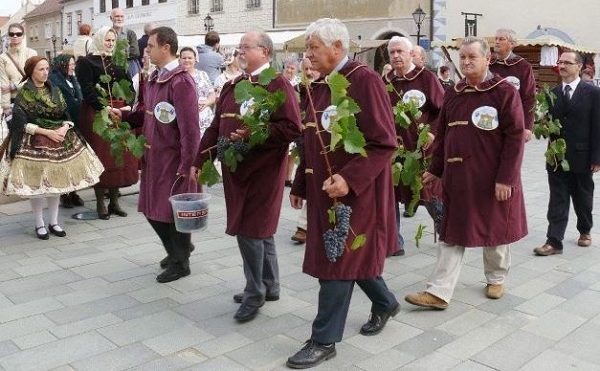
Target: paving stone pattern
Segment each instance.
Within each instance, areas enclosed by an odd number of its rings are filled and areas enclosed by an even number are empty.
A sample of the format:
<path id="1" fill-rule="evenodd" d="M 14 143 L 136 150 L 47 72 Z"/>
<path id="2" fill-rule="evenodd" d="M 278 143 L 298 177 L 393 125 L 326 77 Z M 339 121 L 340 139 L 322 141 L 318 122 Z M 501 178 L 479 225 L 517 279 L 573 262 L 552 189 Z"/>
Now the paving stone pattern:
<path id="1" fill-rule="evenodd" d="M 288 206 L 286 189 L 278 232 L 275 236 L 282 279 L 281 300 L 264 304 L 255 320 L 241 325 L 232 319 L 237 307 L 231 296 L 244 288 L 241 260 L 234 237 L 224 235 L 225 210 L 222 186 L 211 187 L 210 221 L 207 231 L 192 234 L 196 248 L 191 257 L 192 275 L 173 283 L 159 284 L 154 280 L 165 252 L 145 219 L 136 210 L 136 186 L 122 190 L 122 203 L 130 215 L 126 218 L 113 217 L 109 220 L 76 221 L 69 216 L 76 212 L 94 210 L 94 195 L 89 189 L 81 192 L 87 207 L 60 210 L 60 219 L 69 236 L 43 241 L 36 239 L 27 200 L 0 205 L 0 370 L 286 370 L 285 362 L 309 337 L 316 310 L 318 281 L 302 273 L 303 247 L 289 240 L 296 227 L 297 211 Z M 357 331 L 369 317 L 370 300 L 357 288 L 352 301 L 343 342 L 337 344 L 338 356 L 320 365 L 316 370 L 483 370 L 600 370 L 600 234 L 593 232 L 593 247 L 578 248 L 573 211 L 565 240 L 564 255 L 534 258 L 531 250 L 544 242 L 548 191 L 543 155 L 544 141 L 527 143 L 523 174 L 530 234 L 512 246 L 513 263 L 506 287 L 506 297 L 496 301 L 485 298 L 481 250 L 468 248 L 463 269 L 452 303 L 446 311 L 427 311 L 403 302 L 405 294 L 422 290 L 435 261 L 436 248 L 431 233 L 426 233 L 420 248 L 415 248 L 413 234 L 421 222 L 431 231 L 432 224 L 422 207 L 413 218 L 402 218 L 402 230 L 407 241 L 406 256 L 387 258 L 384 276 L 401 303 L 401 311 L 378 337 L 362 337 Z"/>

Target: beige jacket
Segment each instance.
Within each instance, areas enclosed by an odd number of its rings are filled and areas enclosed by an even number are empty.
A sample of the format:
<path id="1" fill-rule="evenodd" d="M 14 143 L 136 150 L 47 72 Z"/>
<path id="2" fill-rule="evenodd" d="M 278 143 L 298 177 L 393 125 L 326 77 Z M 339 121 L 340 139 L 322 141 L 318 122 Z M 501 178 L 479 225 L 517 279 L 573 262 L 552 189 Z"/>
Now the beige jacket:
<path id="1" fill-rule="evenodd" d="M 15 48 L 11 48 L 5 53 L 0 54 L 0 86 L 3 86 L 11 84 L 15 84 L 15 86 L 19 86 L 22 79 L 22 75 L 14 64 L 6 54 L 9 53 L 22 70 L 27 59 L 38 54 L 36 51 L 22 45 Z M 10 106 L 10 98 L 16 96 L 16 90 L 8 93 L 2 94 L 1 93 L 0 104 L 3 109 Z"/>

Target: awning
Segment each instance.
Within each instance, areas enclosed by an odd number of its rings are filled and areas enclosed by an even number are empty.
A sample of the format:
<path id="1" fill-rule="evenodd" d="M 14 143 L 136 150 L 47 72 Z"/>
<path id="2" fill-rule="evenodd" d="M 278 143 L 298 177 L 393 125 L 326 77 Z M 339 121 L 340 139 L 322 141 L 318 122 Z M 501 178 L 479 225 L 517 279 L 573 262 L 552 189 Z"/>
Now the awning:
<path id="1" fill-rule="evenodd" d="M 289 40 L 298 36 L 302 37 L 305 31 L 304 29 L 302 30 L 281 30 L 266 31 L 271 38 L 273 42 L 275 50 L 284 50 L 284 43 Z M 204 34 L 199 35 L 178 35 L 179 48 L 186 46 L 194 47 L 201 44 L 204 44 Z M 219 34 L 221 47 L 234 47 L 238 46 L 244 33 L 226 33 L 222 34 Z"/>
<path id="2" fill-rule="evenodd" d="M 546 38 L 526 39 L 518 39 L 516 46 L 555 46 L 565 48 L 587 54 L 594 54 L 598 52 L 593 49 L 569 43 L 553 37 L 544 37 Z M 445 47 L 449 49 L 459 49 L 460 46 L 464 38 L 455 38 L 450 41 L 435 41 L 431 43 L 432 47 Z M 494 37 L 486 37 L 487 40 L 493 48 L 494 41 Z"/>
<path id="3" fill-rule="evenodd" d="M 358 52 L 379 47 L 381 45 L 387 43 L 388 40 L 361 40 L 359 41 L 350 39 L 349 52 Z M 305 39 L 304 32 L 303 33 L 287 41 L 283 45 L 283 50 L 287 52 L 301 53 L 306 51 Z"/>

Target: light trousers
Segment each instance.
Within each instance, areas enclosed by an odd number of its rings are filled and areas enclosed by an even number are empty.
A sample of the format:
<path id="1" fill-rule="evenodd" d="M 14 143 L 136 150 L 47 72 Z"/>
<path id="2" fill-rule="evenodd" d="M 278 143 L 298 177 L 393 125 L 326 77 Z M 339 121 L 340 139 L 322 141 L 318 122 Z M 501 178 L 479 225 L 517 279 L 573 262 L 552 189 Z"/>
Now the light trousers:
<path id="1" fill-rule="evenodd" d="M 302 208 L 299 213 L 297 221 L 297 227 L 307 231 L 307 202 L 305 201 Z"/>
<path id="2" fill-rule="evenodd" d="M 438 243 L 438 252 L 436 265 L 427 283 L 427 292 L 447 302 L 451 300 L 456 285 L 460 274 L 465 250 L 465 246 L 453 245 L 449 245 L 442 243 Z M 483 252 L 484 273 L 488 284 L 496 285 L 503 284 L 510 268 L 511 261 L 510 246 L 506 244 L 493 247 L 487 247 L 481 248 Z"/>

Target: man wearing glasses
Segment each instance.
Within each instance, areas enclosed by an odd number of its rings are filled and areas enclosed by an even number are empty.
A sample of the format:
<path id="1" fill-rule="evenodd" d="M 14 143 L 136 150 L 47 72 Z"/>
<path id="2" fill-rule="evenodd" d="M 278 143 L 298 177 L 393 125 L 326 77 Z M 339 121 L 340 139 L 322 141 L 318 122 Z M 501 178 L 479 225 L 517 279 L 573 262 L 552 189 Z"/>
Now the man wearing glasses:
<path id="1" fill-rule="evenodd" d="M 25 33 L 23 26 L 19 24 L 11 24 L 8 29 L 9 43 L 9 49 L 4 53 L 0 54 L 0 84 L 1 96 L 0 101 L 5 117 L 10 117 L 11 113 L 11 104 L 16 95 L 18 87 L 24 75 L 23 68 L 26 60 L 31 57 L 37 55 L 36 51 L 25 46 L 23 42 Z"/>
<path id="2" fill-rule="evenodd" d="M 295 92 L 289 81 L 280 74 L 265 87 L 269 92 L 284 91 L 287 100 L 269 117 L 269 135 L 265 143 L 253 147 L 244 155 L 234 172 L 228 166 L 222 165 L 222 173 L 227 213 L 226 233 L 236 237 L 243 262 L 243 268 L 246 281 L 244 292 L 233 296 L 234 302 L 241 304 L 234 317 L 239 322 L 249 321 L 256 317 L 260 308 L 265 302 L 278 300 L 280 293 L 279 272 L 275 242 L 273 237 L 277 229 L 283 195 L 288 148 L 289 143 L 301 136 L 301 118 Z M 273 43 L 268 35 L 261 31 L 248 31 L 241 39 L 238 49 L 240 66 L 246 73 L 225 84 L 220 95 L 214 120 L 201 139 L 200 150 L 194 167 L 201 168 L 205 161 L 216 158 L 216 146 L 220 138 L 224 137 L 234 142 L 247 140 L 250 134 L 243 122 L 237 118 L 235 114 L 241 114 L 241 106 L 235 100 L 234 87 L 245 78 L 256 84 L 261 72 L 269 68 L 273 53 Z"/>
<path id="3" fill-rule="evenodd" d="M 546 243 L 542 246 L 534 249 L 534 253 L 539 256 L 562 254 L 564 236 L 567 225 L 571 200 L 577 217 L 577 229 L 580 234 L 577 244 L 582 247 L 591 247 L 591 230 L 593 223 L 592 214 L 594 183 L 592 175 L 600 170 L 600 89 L 590 84 L 583 83 L 579 76 L 583 62 L 581 55 L 573 50 L 561 53 L 558 63 L 562 83 L 551 89 L 557 98 L 550 108 L 551 115 L 560 121 L 562 128 L 559 136 L 553 139 L 563 138 L 566 142 L 566 156 L 570 169 L 566 172 L 560 165 L 557 169 L 547 164 L 548 179 L 550 194 L 547 217 L 549 223 Z"/>
<path id="4" fill-rule="evenodd" d="M 525 141 L 531 140 L 534 120 L 535 94 L 535 80 L 531 64 L 523 58 L 512 53 L 517 41 L 515 30 L 507 29 L 500 29 L 496 31 L 494 49 L 495 56 L 492 57 L 489 68 L 492 73 L 497 73 L 515 86 L 519 93 L 523 107 L 525 119 Z"/>

